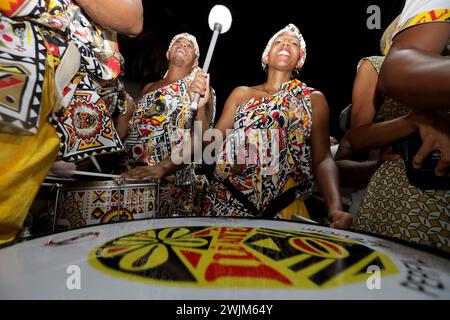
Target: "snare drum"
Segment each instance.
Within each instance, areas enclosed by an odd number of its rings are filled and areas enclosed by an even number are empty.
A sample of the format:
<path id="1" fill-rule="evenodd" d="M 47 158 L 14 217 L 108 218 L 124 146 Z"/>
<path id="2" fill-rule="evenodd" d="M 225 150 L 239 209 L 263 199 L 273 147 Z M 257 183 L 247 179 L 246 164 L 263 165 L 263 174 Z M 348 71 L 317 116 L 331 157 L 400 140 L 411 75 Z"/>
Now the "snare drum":
<path id="1" fill-rule="evenodd" d="M 137 180 L 124 182 L 121 178 L 110 181 L 78 182 L 65 183 L 59 189 L 56 201 L 57 205 L 54 223 L 54 229 L 71 229 L 82 226 L 128 220 L 135 220 L 156 217 L 159 206 L 158 200 L 159 196 L 159 189 L 157 183 Z"/>

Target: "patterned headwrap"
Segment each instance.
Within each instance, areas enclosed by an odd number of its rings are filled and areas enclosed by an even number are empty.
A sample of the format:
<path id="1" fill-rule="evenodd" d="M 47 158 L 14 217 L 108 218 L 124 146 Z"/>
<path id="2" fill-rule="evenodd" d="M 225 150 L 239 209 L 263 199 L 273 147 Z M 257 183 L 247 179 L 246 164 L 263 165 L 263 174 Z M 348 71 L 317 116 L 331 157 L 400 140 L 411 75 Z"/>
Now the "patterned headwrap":
<path id="1" fill-rule="evenodd" d="M 279 31 L 273 35 L 266 46 L 261 59 L 261 63 L 264 70 L 266 69 L 266 65 L 264 62 L 264 57 L 267 56 L 272 46 L 274 40 L 279 36 L 284 33 L 288 33 L 293 35 L 297 37 L 299 39 L 300 43 L 300 70 L 304 64 L 306 57 L 306 44 L 304 40 L 302 35 L 297 27 L 293 24 L 289 24 L 284 28 Z"/>
<path id="2" fill-rule="evenodd" d="M 174 43 L 180 38 L 184 38 L 191 42 L 193 44 L 196 57 L 197 61 L 199 59 L 200 55 L 199 47 L 197 42 L 195 36 L 192 35 L 188 33 L 182 33 L 177 35 L 171 40 L 167 53 L 170 52 L 171 49 Z"/>

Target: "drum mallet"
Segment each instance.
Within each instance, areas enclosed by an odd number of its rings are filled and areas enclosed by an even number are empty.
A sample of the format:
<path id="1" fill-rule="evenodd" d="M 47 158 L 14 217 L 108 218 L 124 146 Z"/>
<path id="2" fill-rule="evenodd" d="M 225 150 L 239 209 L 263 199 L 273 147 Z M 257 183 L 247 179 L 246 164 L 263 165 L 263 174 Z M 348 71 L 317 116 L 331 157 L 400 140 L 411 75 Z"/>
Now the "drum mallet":
<path id="1" fill-rule="evenodd" d="M 231 13 L 228 8 L 222 5 L 216 5 L 210 10 L 208 21 L 210 29 L 213 30 L 213 34 L 205 60 L 202 70 L 206 74 L 208 71 L 209 67 L 215 46 L 217 41 L 218 35 L 226 32 L 230 29 L 232 21 Z M 191 110 L 195 111 L 198 109 L 198 105 L 200 98 L 200 94 L 195 92 L 194 98 L 190 105 Z"/>

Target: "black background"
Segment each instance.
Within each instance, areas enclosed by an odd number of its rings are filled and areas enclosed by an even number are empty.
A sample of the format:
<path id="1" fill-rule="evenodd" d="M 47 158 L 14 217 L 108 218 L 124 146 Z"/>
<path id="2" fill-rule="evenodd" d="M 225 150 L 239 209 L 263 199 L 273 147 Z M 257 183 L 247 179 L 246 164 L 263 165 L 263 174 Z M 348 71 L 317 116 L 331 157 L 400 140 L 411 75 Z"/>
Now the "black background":
<path id="1" fill-rule="evenodd" d="M 136 94 L 145 83 L 161 79 L 167 67 L 165 55 L 168 45 L 174 35 L 183 32 L 188 32 L 196 36 L 200 47 L 200 65 L 203 64 L 212 34 L 208 26 L 208 13 L 215 4 L 225 4 L 231 11 L 233 18 L 231 29 L 219 37 L 209 71 L 211 75 L 211 82 L 217 93 L 217 118 L 227 97 L 236 86 L 243 85 L 249 86 L 264 83 L 265 77 L 260 64 L 261 55 L 267 42 L 273 34 L 290 23 L 294 23 L 301 30 L 307 45 L 307 58 L 299 78 L 308 85 L 321 91 L 326 95 L 330 108 L 330 134 L 339 138 L 343 135 L 339 127 L 339 112 L 350 103 L 352 87 L 358 61 L 365 56 L 380 55 L 379 41 L 385 28 L 400 12 L 405 0 L 311 1 L 294 0 L 252 1 L 243 0 L 159 1 L 143 0 L 144 10 L 144 31 L 136 38 L 119 37 L 119 44 L 125 59 L 125 78 L 128 88 Z M 367 21 L 371 14 L 366 11 L 370 5 L 378 5 L 381 10 L 381 29 L 368 30 Z"/>

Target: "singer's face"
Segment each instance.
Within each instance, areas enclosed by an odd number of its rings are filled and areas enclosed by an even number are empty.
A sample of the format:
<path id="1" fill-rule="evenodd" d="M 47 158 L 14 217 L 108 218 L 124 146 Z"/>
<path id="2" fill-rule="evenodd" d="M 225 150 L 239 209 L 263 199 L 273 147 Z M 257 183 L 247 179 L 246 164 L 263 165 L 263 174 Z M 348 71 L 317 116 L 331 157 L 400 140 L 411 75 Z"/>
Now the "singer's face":
<path id="1" fill-rule="evenodd" d="M 184 38 L 178 38 L 172 46 L 171 50 L 169 54 L 169 57 L 171 61 L 177 60 L 178 61 L 180 60 L 186 63 L 194 64 L 196 60 L 195 50 L 193 44 L 188 40 Z"/>
<path id="2" fill-rule="evenodd" d="M 292 71 L 296 67 L 299 62 L 300 56 L 300 42 L 296 36 L 289 33 L 283 33 L 274 40 L 271 48 L 268 54 L 268 63 L 269 67 L 281 68 Z"/>

